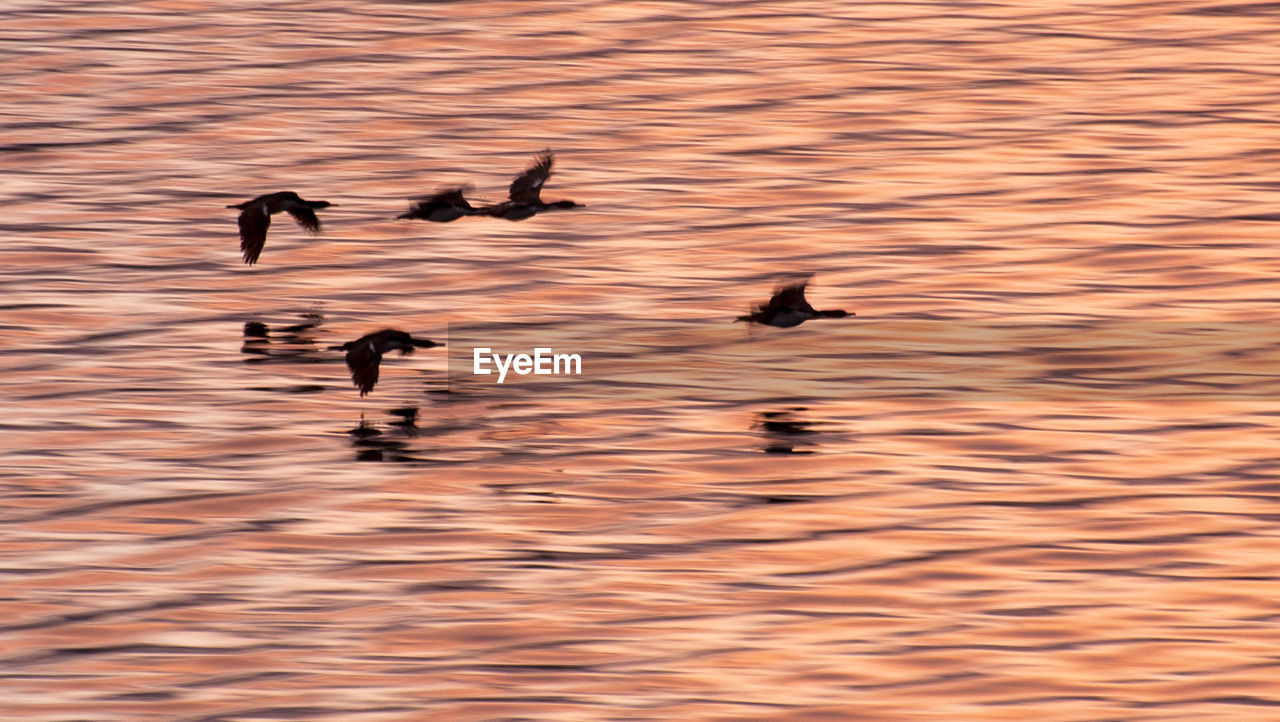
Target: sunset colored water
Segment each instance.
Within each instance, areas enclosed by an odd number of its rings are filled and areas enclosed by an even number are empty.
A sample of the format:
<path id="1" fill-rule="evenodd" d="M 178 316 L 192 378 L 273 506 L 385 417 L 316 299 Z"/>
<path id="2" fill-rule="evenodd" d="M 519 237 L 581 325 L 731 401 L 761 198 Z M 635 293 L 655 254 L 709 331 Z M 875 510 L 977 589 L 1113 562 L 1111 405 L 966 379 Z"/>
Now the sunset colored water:
<path id="1" fill-rule="evenodd" d="M 1280 4 L 1212 2 L 253 2 L 10 0 L 0 12 L 0 202 L 0 370 L 0 719 L 49 721 L 196 720 L 1276 720 L 1280 705 Z M 394 220 L 418 196 L 463 183 L 492 203 L 542 149 L 557 157 L 542 197 L 587 206 L 526 219 Z M 331 202 L 317 238 L 277 215 L 258 265 L 242 264 L 233 204 L 280 189 Z M 378 386 L 361 398 L 336 346 L 386 327 L 448 344 L 382 360 Z M 786 280 L 811 274 L 811 304 L 858 314 L 781 329 L 732 322 Z M 539 346 L 582 357 L 580 375 L 476 376 L 473 349 L 528 353 Z"/>

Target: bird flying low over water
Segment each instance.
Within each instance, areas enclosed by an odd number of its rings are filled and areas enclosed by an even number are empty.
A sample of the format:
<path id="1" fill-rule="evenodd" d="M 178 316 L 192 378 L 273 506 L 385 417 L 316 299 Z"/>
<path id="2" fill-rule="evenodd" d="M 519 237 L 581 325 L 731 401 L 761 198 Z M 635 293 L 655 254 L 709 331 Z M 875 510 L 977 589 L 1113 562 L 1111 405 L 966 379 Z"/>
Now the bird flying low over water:
<path id="1" fill-rule="evenodd" d="M 840 310 L 815 310 L 805 299 L 804 293 L 809 281 L 809 276 L 801 281 L 779 287 L 767 303 L 757 305 L 752 313 L 739 317 L 734 321 L 745 321 L 785 328 L 797 326 L 807 320 L 817 318 L 840 318 L 856 314 Z"/>
<path id="2" fill-rule="evenodd" d="M 531 166 L 513 180 L 509 188 L 509 200 L 496 204 L 475 209 L 474 214 L 503 218 L 512 221 L 522 220 L 543 211 L 585 207 L 570 200 L 563 200 L 547 203 L 542 201 L 540 197 L 541 188 L 550 176 L 554 158 L 550 151 L 545 151 L 539 155 Z"/>
<path id="3" fill-rule="evenodd" d="M 313 234 L 320 233 L 320 222 L 314 211 L 336 205 L 325 201 L 306 201 L 291 190 L 263 195 L 243 203 L 226 206 L 242 210 L 238 219 L 243 257 L 246 264 L 251 265 L 256 263 L 264 247 L 271 215 L 283 211 L 288 212 L 300 226 Z"/>
<path id="4" fill-rule="evenodd" d="M 393 329 L 384 329 L 338 346 L 330 347 L 330 350 L 346 351 L 346 363 L 351 372 L 354 385 L 358 387 L 362 397 L 371 391 L 379 378 L 379 366 L 383 355 L 394 350 L 399 351 L 402 356 L 412 354 L 415 348 L 428 348 L 445 345 L 425 339 L 414 339 L 406 332 Z"/>
<path id="5" fill-rule="evenodd" d="M 464 193 L 470 187 L 457 187 L 443 190 L 433 195 L 416 198 L 417 202 L 406 213 L 399 215 L 396 219 L 420 219 L 438 222 L 449 222 L 464 216 L 473 215 L 476 211 L 464 197 Z"/>

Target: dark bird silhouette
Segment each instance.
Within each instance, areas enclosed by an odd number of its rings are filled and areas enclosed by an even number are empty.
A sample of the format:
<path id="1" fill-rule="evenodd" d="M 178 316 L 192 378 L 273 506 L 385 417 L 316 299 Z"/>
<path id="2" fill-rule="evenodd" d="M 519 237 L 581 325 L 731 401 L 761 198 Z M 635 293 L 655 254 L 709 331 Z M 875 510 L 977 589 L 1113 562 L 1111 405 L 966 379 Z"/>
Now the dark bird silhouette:
<path id="1" fill-rule="evenodd" d="M 777 288 L 767 303 L 757 305 L 752 313 L 739 317 L 734 320 L 758 323 L 784 328 L 798 326 L 806 320 L 817 318 L 838 318 L 854 315 L 843 310 L 815 310 L 805 299 L 804 292 L 809 280 L 808 276 L 804 280 Z"/>
<path id="2" fill-rule="evenodd" d="M 512 221 L 522 220 L 543 211 L 585 207 L 570 200 L 563 200 L 546 203 L 541 200 L 540 191 L 550 176 L 554 158 L 551 152 L 543 151 L 531 166 L 513 180 L 509 188 L 509 200 L 496 204 L 475 209 L 474 214 L 503 218 Z"/>
<path id="3" fill-rule="evenodd" d="M 433 195 L 418 197 L 416 202 L 406 213 L 399 215 L 396 219 L 420 219 L 438 222 L 449 222 L 464 216 L 473 215 L 476 211 L 466 199 L 464 193 L 469 187 L 457 187 L 443 190 Z"/>
<path id="4" fill-rule="evenodd" d="M 384 329 L 329 349 L 345 351 L 347 365 L 351 371 L 354 385 L 358 387 L 362 397 L 371 391 L 379 378 L 379 366 L 383 355 L 394 350 L 399 351 L 402 356 L 412 354 L 415 348 L 428 348 L 444 345 L 429 340 L 412 338 L 407 332 L 393 329 Z"/>
<path id="5" fill-rule="evenodd" d="M 246 264 L 251 265 L 256 263 L 264 247 L 271 215 L 283 211 L 288 212 L 300 226 L 313 234 L 320 233 L 320 222 L 314 211 L 336 205 L 325 201 L 306 201 L 292 191 L 285 191 L 260 196 L 249 201 L 226 206 L 242 210 L 238 219 L 243 257 Z"/>

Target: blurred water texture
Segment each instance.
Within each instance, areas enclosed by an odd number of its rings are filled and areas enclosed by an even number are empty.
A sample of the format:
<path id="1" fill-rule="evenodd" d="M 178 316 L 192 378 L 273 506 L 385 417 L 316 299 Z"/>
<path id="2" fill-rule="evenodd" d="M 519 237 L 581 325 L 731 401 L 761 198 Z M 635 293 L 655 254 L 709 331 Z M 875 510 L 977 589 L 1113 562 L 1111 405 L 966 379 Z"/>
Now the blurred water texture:
<path id="1" fill-rule="evenodd" d="M 1280 111 L 1280 10 L 1274 3 L 388 2 L 12 2 L 1 13 L 1 263 L 0 683 L 7 720 L 180 720 L 1275 719 L 1280 409 L 1275 119 Z M 491 202 L 542 148 L 558 154 L 544 197 L 575 199 L 587 208 L 524 220 L 394 221 L 413 197 L 465 182 Z M 317 239 L 277 217 L 258 266 L 241 264 L 232 204 L 278 189 L 333 201 Z M 731 323 L 784 277 L 809 273 L 812 304 L 858 314 L 782 330 Z M 362 400 L 334 346 L 389 326 L 449 344 L 383 360 L 378 387 Z M 495 382 L 467 373 L 475 345 L 582 353 L 583 374 Z"/>

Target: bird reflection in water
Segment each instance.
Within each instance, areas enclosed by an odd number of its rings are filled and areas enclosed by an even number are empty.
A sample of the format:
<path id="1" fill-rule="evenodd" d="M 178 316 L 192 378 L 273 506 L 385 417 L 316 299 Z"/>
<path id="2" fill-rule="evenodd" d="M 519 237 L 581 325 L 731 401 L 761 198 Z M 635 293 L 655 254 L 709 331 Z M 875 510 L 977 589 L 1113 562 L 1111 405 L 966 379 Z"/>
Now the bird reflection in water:
<path id="1" fill-rule="evenodd" d="M 362 414 L 359 424 L 346 432 L 351 438 L 352 445 L 356 452 L 356 461 L 377 461 L 408 462 L 421 461 L 413 455 L 408 443 L 398 438 L 390 437 L 374 424 L 370 424 Z M 396 436 L 417 437 L 419 431 L 416 423 L 418 407 L 404 407 L 390 410 L 390 414 L 398 418 L 386 424 L 396 430 Z"/>
<path id="2" fill-rule="evenodd" d="M 813 454 L 811 449 L 797 449 L 796 446 L 815 446 L 812 437 L 819 432 L 814 428 L 815 422 L 797 417 L 798 413 L 808 411 L 805 407 L 795 407 L 788 409 L 759 412 L 754 427 L 762 431 L 765 439 L 763 452 L 773 454 Z"/>
<path id="3" fill-rule="evenodd" d="M 400 407 L 402 408 L 391 409 L 389 413 L 399 417 L 399 420 L 389 422 L 389 425 L 399 428 L 405 436 L 414 437 L 418 436 L 419 430 L 416 424 L 418 415 L 418 407 Z"/>
<path id="4" fill-rule="evenodd" d="M 319 348 L 310 333 L 324 322 L 324 315 L 316 311 L 300 314 L 304 322 L 274 329 L 261 321 L 247 321 L 244 325 L 244 340 L 241 351 L 249 357 L 244 359 L 245 363 L 286 362 L 321 362 L 326 359 L 318 355 Z"/>

